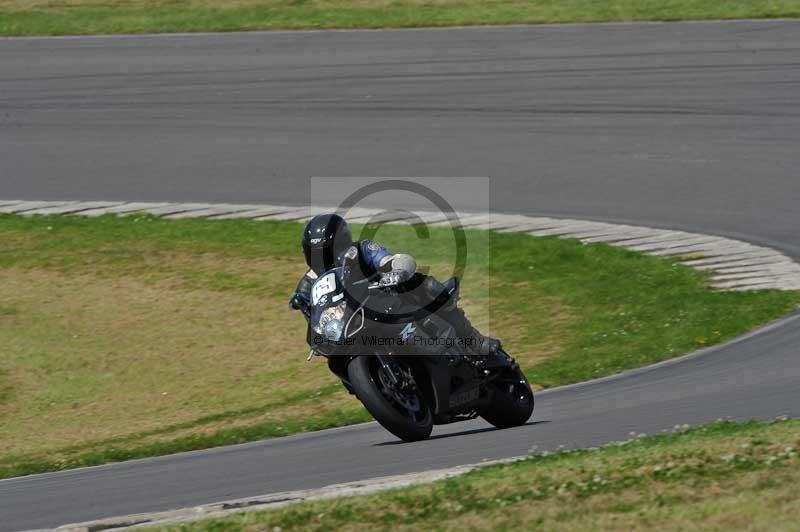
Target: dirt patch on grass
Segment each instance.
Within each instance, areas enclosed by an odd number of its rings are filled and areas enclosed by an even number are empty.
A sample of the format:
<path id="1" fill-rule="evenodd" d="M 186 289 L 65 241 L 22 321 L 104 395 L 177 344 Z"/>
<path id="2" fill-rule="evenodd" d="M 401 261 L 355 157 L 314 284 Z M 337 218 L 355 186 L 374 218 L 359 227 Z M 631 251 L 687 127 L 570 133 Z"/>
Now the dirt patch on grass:
<path id="1" fill-rule="evenodd" d="M 304 346 L 297 341 L 305 333 L 301 323 L 288 314 L 284 306 L 252 296 L 208 290 L 173 288 L 172 283 L 150 283 L 128 277 L 108 279 L 92 275 L 67 275 L 55 272 L 0 269 L 0 299 L 12 303 L 20 312 L 3 318 L 1 336 L 6 353 L 4 360 L 14 399 L 0 405 L 0 417 L 4 426 L 2 443 L 7 450 L 22 451 L 111 437 L 189 420 L 238 405 L 263 404 L 303 390 L 311 390 L 333 381 L 324 365 L 304 365 Z"/>
<path id="2" fill-rule="evenodd" d="M 37 235 L 4 235 L 15 265 L 0 268 L 0 344 L 5 345 L 0 371 L 0 421 L 3 426 L 0 443 L 10 455 L 61 456 L 59 449 L 122 438 L 140 444 L 281 420 L 296 420 L 360 406 L 343 389 L 324 398 L 290 399 L 338 383 L 321 361 L 306 363 L 305 324 L 298 314 L 289 312 L 285 303 L 303 269 L 302 261 L 276 257 L 242 256 L 220 250 L 193 252 L 178 246 L 165 247 L 151 242 L 109 244 L 45 252 Z M 538 338 L 517 356 L 524 365 L 559 352 L 561 336 L 571 317 L 554 298 L 542 298 L 542 313 L 533 320 L 501 308 L 493 317 L 492 332 L 508 339 L 510 348 L 517 348 L 535 322 Z M 475 303 L 464 301 L 476 324 L 487 326 L 491 300 L 483 295 L 481 283 L 476 282 Z M 223 419 L 193 424 L 199 418 L 239 410 Z M 163 428 L 182 424 L 191 425 L 162 432 Z"/>

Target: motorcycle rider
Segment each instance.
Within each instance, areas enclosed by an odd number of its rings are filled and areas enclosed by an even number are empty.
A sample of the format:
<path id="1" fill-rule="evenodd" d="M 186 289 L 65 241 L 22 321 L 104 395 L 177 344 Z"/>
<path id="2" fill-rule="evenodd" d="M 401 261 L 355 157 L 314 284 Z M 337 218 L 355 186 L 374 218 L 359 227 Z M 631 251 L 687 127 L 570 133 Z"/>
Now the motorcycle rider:
<path id="1" fill-rule="evenodd" d="M 353 241 L 347 222 L 338 214 L 322 214 L 314 217 L 306 225 L 303 232 L 302 247 L 309 269 L 300 280 L 294 294 L 289 303 L 291 308 L 302 310 L 307 308 L 311 301 L 311 288 L 318 276 L 341 263 L 342 255 L 352 246 L 356 246 L 360 266 L 365 276 L 380 275 L 379 284 L 386 286 L 407 286 L 413 289 L 418 289 L 431 300 L 444 293 L 444 285 L 432 277 L 416 272 L 416 261 L 408 254 L 391 254 L 386 248 L 370 240 Z M 435 312 L 452 326 L 458 336 L 464 340 L 469 354 L 485 357 L 496 354 L 500 346 L 500 341 L 483 335 L 472 326 L 455 299 L 451 298 Z"/>

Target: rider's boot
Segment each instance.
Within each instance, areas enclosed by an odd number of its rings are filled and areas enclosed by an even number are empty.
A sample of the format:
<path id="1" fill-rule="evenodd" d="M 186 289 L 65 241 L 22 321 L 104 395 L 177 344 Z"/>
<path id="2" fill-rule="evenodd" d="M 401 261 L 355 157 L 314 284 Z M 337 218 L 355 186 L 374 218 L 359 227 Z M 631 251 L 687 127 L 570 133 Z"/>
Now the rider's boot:
<path id="1" fill-rule="evenodd" d="M 451 297 L 445 299 L 437 314 L 453 327 L 458 338 L 464 342 L 466 353 L 474 364 L 485 368 L 500 366 L 507 366 L 514 363 L 512 359 L 501 352 L 501 344 L 499 340 L 483 335 L 476 329 L 472 325 L 461 308 L 457 306 L 458 296 L 450 292 Z M 422 287 L 428 297 L 441 298 L 447 288 L 432 277 L 427 276 L 423 279 Z"/>
<path id="2" fill-rule="evenodd" d="M 466 316 L 463 310 L 455 305 L 449 305 L 448 308 L 443 308 L 441 314 L 442 318 L 452 325 L 455 330 L 456 335 L 464 342 L 466 348 L 467 354 L 479 357 L 478 362 L 485 363 L 496 357 L 502 345 L 499 340 L 483 335 L 476 329 L 472 325 Z"/>

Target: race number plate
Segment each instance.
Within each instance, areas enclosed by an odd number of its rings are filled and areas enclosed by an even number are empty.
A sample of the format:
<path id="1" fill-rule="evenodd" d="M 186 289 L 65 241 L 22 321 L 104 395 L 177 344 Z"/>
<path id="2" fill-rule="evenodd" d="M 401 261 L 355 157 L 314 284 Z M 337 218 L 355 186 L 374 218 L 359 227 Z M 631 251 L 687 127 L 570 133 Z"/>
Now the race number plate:
<path id="1" fill-rule="evenodd" d="M 312 305 L 317 305 L 319 301 L 323 296 L 335 291 L 336 289 L 336 283 L 335 274 L 331 272 L 318 279 L 312 287 Z"/>

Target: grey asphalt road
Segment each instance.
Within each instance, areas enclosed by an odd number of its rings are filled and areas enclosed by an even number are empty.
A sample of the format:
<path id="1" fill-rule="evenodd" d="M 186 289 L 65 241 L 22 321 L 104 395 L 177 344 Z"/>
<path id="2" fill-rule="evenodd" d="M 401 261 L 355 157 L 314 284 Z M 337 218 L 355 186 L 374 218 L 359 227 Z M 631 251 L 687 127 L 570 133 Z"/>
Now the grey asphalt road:
<path id="1" fill-rule="evenodd" d="M 493 182 L 491 205 L 497 210 L 615 220 L 727 234 L 774 246 L 800 258 L 800 22 L 758 22 L 501 28 L 411 31 L 250 34 L 0 41 L 0 198 L 156 200 L 305 203 L 309 176 L 380 175 L 489 176 Z M 156 510 L 523 454 L 535 445 L 540 449 L 593 445 L 627 438 L 630 431 L 650 433 L 687 423 L 800 414 L 800 316 L 759 334 L 697 357 L 611 380 L 540 395 L 533 425 L 499 432 L 478 421 L 437 428 L 431 441 L 401 445 L 378 426 L 367 425 L 197 453 L 0 482 L 0 530 L 13 530 L 150 510 Z"/>
<path id="2" fill-rule="evenodd" d="M 488 176 L 493 180 L 492 203 L 495 210 L 580 216 L 735 234 L 788 247 L 800 256 L 800 185 L 800 22 L 755 22 L 531 27 L 371 32 L 313 32 L 105 38 L 0 40 L 0 197 L 29 199 L 117 199 L 307 203 L 309 176 Z"/>

